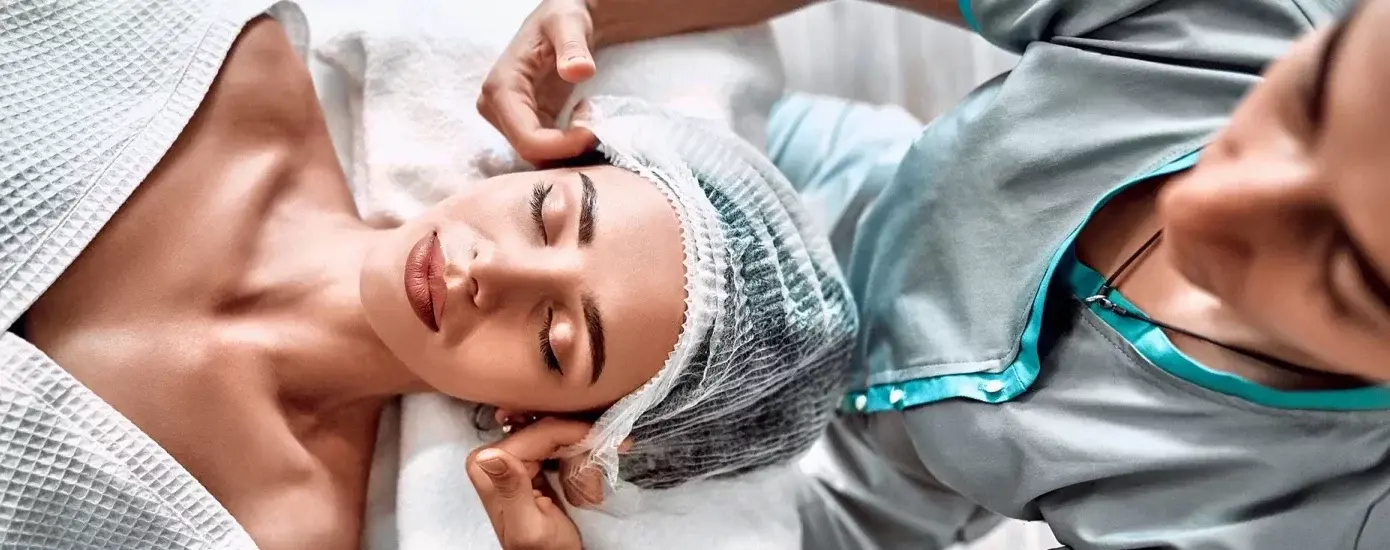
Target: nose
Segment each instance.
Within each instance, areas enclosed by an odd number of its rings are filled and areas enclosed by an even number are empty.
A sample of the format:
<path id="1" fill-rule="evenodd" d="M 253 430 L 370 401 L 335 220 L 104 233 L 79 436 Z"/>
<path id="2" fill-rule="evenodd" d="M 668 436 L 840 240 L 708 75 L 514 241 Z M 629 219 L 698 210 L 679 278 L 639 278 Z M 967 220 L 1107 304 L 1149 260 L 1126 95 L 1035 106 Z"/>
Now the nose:
<path id="1" fill-rule="evenodd" d="M 1326 229 L 1333 213 L 1316 167 L 1305 158 L 1248 151 L 1241 154 L 1217 154 L 1207 158 L 1196 168 L 1166 187 L 1161 206 L 1168 229 L 1193 236 L 1199 235 L 1211 244 L 1223 246 L 1233 252 L 1250 253 L 1256 250 L 1299 243 L 1310 244 L 1315 236 Z"/>
<path id="2" fill-rule="evenodd" d="M 557 250 L 523 246 L 512 247 L 496 246 L 491 243 L 480 243 L 469 267 L 469 273 L 476 285 L 474 300 L 478 308 L 485 311 L 505 307 L 509 304 L 520 303 L 529 308 L 539 301 L 556 298 L 579 281 L 579 264 L 574 256 Z"/>

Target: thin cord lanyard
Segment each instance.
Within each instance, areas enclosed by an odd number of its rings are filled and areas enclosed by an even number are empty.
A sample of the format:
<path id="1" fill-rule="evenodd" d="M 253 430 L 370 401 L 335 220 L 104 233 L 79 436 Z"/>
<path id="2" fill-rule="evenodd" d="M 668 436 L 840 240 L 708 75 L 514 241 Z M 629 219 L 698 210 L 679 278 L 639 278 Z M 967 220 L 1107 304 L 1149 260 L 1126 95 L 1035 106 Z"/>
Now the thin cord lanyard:
<path id="1" fill-rule="evenodd" d="M 1161 239 L 1162 233 L 1161 228 L 1124 262 L 1113 274 L 1108 277 L 1094 295 L 1084 299 L 1084 303 L 1097 305 L 1118 315 L 1145 323 L 1162 329 L 1181 334 L 1256 360 L 1285 371 L 1302 375 L 1323 378 L 1330 376 L 1341 378 L 1343 376 L 1299 365 L 1264 353 L 1239 346 L 1227 344 L 1176 326 L 1156 320 L 1144 314 L 1132 311 L 1113 302 L 1110 298 L 1116 280 Z"/>

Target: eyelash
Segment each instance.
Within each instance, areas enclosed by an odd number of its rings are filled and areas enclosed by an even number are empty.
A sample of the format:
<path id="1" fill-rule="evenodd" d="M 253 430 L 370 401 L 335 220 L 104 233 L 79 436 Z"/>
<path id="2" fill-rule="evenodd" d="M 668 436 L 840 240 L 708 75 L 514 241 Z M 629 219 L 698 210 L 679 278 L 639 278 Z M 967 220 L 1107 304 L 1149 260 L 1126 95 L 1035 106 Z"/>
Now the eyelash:
<path id="1" fill-rule="evenodd" d="M 553 309 L 548 309 L 545 321 L 539 334 L 540 348 L 541 353 L 548 369 L 557 373 L 562 373 L 558 358 L 555 353 L 551 344 L 550 338 L 550 334 L 554 313 Z"/>
<path id="2" fill-rule="evenodd" d="M 1388 301 L 1383 289 L 1385 284 L 1376 274 L 1364 252 L 1353 245 L 1348 245 L 1348 253 L 1352 261 L 1356 274 L 1360 279 L 1362 285 L 1371 295 L 1372 299 L 1380 303 L 1382 307 L 1390 308 L 1390 301 Z"/>
<path id="3" fill-rule="evenodd" d="M 544 223 L 543 208 L 545 201 L 549 194 L 553 186 L 549 184 L 538 183 L 534 186 L 530 202 L 531 214 L 534 221 L 540 232 L 543 243 L 548 245 L 548 234 Z"/>

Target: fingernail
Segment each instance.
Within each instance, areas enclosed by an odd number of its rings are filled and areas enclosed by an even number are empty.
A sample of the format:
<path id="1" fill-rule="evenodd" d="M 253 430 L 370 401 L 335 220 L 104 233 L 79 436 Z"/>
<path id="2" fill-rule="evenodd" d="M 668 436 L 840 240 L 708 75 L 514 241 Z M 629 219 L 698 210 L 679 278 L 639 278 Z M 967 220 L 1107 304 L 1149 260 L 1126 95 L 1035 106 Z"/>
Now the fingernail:
<path id="1" fill-rule="evenodd" d="M 507 470 L 507 466 L 504 461 L 498 458 L 490 458 L 482 460 L 478 463 L 480 468 L 490 475 L 495 477 L 505 474 Z"/>

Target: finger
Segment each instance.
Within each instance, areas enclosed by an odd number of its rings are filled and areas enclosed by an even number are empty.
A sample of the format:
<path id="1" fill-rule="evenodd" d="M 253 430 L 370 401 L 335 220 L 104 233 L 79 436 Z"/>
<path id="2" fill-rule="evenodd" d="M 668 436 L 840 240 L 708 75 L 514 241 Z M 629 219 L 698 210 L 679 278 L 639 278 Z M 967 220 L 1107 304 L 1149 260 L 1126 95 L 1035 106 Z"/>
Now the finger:
<path id="1" fill-rule="evenodd" d="M 566 500 L 570 505 L 583 508 L 596 507 L 602 504 L 607 493 L 607 489 L 602 469 L 591 460 L 591 455 L 587 454 L 561 459 L 559 478 Z M 617 448 L 618 454 L 624 454 L 632 448 L 632 438 L 626 438 Z"/>
<path id="2" fill-rule="evenodd" d="M 524 98 L 507 98 L 494 104 L 494 111 L 497 121 L 497 126 L 522 158 L 535 164 L 576 157 L 588 151 L 596 144 L 597 140 L 592 131 L 586 127 L 576 126 L 563 130 L 542 127 L 534 109 Z"/>
<path id="3" fill-rule="evenodd" d="M 533 480 L 532 482 L 539 496 L 547 497 L 553 500 L 558 500 L 558 494 L 554 487 L 549 481 L 547 476 L 542 475 Z"/>
<path id="4" fill-rule="evenodd" d="M 486 449 L 475 455 L 475 459 L 470 461 L 467 471 L 491 520 L 499 539 L 503 541 L 521 539 L 543 534 L 547 520 L 538 508 L 531 484 L 523 466 L 516 458 L 505 452 L 494 449 Z"/>
<path id="5" fill-rule="evenodd" d="M 602 504 L 605 496 L 604 480 L 602 470 L 595 464 L 590 462 L 588 454 L 561 460 L 561 469 L 559 478 L 565 499 L 572 506 L 584 508 L 596 507 Z"/>
<path id="6" fill-rule="evenodd" d="M 537 508 L 543 515 L 553 511 L 558 511 L 558 508 L 555 504 L 549 497 L 539 496 L 536 499 Z"/>
<path id="7" fill-rule="evenodd" d="M 584 442 L 592 426 L 586 422 L 550 417 L 546 417 L 514 433 L 494 446 L 522 461 L 537 462 L 552 458 L 565 458 L 556 456 L 561 449 Z"/>
<path id="8" fill-rule="evenodd" d="M 564 131 L 547 128 L 542 124 L 531 85 L 490 74 L 483 86 L 476 107 L 481 116 L 499 130 L 523 159 L 535 164 L 576 157 L 586 152 L 596 144 L 597 139 L 587 127 L 576 126 Z"/>
<path id="9" fill-rule="evenodd" d="M 571 113 L 570 120 L 571 126 L 575 126 L 589 128 L 592 121 L 592 112 L 589 100 L 585 99 L 577 103 Z"/>
<path id="10" fill-rule="evenodd" d="M 576 9 L 563 16 L 548 19 L 541 26 L 542 32 L 550 43 L 556 54 L 556 71 L 565 81 L 576 84 L 587 80 L 592 77 L 595 71 L 595 65 L 588 45 L 592 27 L 588 13 L 582 9 Z"/>
<path id="11" fill-rule="evenodd" d="M 566 513 L 549 498 L 542 498 L 537 500 L 537 507 L 544 518 L 556 530 L 555 537 L 558 547 L 567 550 L 577 550 L 582 548 L 582 543 L 576 526 Z"/>
<path id="12" fill-rule="evenodd" d="M 533 487 L 535 486 L 534 483 L 539 477 L 541 475 L 542 465 L 540 462 L 526 461 L 521 462 L 524 471 L 524 475 L 533 481 Z"/>

